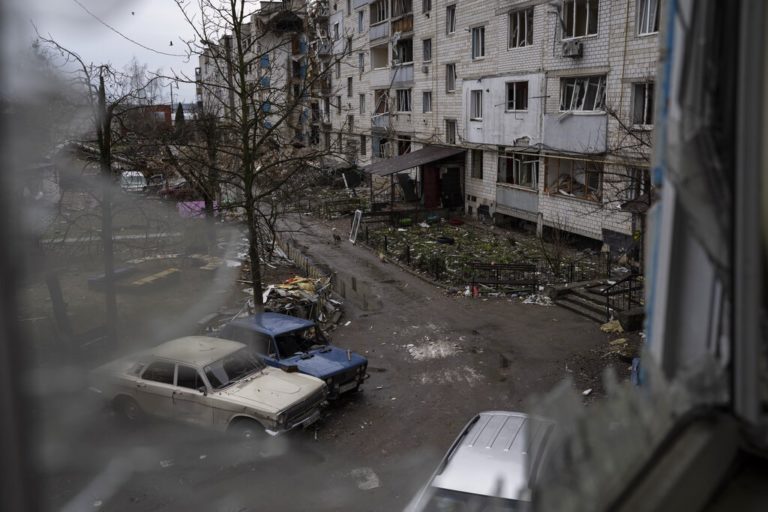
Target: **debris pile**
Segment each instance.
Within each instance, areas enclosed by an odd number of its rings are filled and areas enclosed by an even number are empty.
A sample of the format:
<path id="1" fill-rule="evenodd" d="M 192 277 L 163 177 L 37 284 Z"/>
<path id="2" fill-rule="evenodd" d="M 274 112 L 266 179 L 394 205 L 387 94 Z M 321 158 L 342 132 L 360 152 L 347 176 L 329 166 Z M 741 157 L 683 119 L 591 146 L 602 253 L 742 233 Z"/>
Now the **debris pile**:
<path id="1" fill-rule="evenodd" d="M 322 328 L 326 330 L 334 328 L 342 317 L 342 303 L 330 297 L 330 282 L 329 278 L 313 279 L 295 276 L 279 284 L 268 286 L 263 295 L 265 310 L 318 321 Z M 252 308 L 252 299 L 249 299 L 249 307 Z"/>

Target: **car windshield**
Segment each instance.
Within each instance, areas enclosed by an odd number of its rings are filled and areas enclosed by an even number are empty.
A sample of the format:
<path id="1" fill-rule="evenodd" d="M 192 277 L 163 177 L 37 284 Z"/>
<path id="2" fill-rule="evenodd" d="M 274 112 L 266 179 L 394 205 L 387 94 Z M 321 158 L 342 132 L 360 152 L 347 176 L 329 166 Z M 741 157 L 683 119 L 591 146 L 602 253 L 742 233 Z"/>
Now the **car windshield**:
<path id="1" fill-rule="evenodd" d="M 205 367 L 205 373 L 213 389 L 221 389 L 231 384 L 236 381 L 264 368 L 264 364 L 258 356 L 248 349 L 242 349 Z"/>
<path id="2" fill-rule="evenodd" d="M 300 352 L 304 352 L 311 349 L 327 345 L 328 343 L 326 339 L 316 327 L 310 327 L 305 329 L 282 334 L 275 337 L 278 349 L 281 356 L 288 357 Z"/>
<path id="3" fill-rule="evenodd" d="M 530 510 L 530 503 L 525 501 L 507 499 L 452 490 L 432 487 L 429 491 L 433 492 L 424 508 L 424 512 L 466 512 L 470 511 L 477 512 L 518 512 Z"/>

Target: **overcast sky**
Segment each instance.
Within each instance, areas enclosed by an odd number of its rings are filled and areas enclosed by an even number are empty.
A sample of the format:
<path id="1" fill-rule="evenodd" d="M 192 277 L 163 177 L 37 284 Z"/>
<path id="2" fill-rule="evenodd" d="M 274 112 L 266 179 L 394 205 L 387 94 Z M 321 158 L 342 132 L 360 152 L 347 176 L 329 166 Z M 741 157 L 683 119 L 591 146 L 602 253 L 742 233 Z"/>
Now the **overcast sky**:
<path id="1" fill-rule="evenodd" d="M 6 3 L 6 8 L 11 10 L 5 21 L 11 26 L 5 32 L 5 49 L 17 54 L 21 47 L 30 45 L 34 38 L 34 30 L 30 22 L 34 22 L 41 34 L 50 36 L 61 44 L 79 53 L 87 62 L 100 63 L 111 63 L 114 67 L 122 69 L 134 56 L 141 63 L 146 63 L 152 71 L 161 67 L 165 74 L 171 74 L 171 70 L 193 76 L 197 60 L 187 61 L 185 57 L 162 55 L 146 49 L 125 39 L 105 26 L 79 6 L 78 1 L 99 18 L 129 38 L 157 51 L 173 54 L 184 54 L 186 48 L 179 38 L 191 38 L 192 32 L 173 0 L 12 0 Z M 195 98 L 194 85 L 179 84 L 179 89 L 174 89 L 174 101 L 194 102 Z M 165 86 L 163 101 L 169 101 L 170 88 Z"/>

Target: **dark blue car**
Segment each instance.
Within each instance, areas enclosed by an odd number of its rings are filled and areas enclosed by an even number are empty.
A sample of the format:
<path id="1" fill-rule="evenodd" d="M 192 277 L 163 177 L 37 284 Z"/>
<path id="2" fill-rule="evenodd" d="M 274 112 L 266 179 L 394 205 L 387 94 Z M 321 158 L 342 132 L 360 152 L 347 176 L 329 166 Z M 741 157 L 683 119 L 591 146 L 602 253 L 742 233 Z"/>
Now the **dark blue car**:
<path id="1" fill-rule="evenodd" d="M 268 365 L 289 370 L 293 368 L 302 373 L 316 377 L 325 381 L 329 391 L 329 398 L 335 398 L 344 392 L 358 389 L 367 376 L 367 359 L 359 354 L 332 346 L 312 321 L 276 313 L 263 313 L 232 321 L 223 328 L 220 334 L 221 338 L 242 342 L 252 347 L 264 360 Z"/>

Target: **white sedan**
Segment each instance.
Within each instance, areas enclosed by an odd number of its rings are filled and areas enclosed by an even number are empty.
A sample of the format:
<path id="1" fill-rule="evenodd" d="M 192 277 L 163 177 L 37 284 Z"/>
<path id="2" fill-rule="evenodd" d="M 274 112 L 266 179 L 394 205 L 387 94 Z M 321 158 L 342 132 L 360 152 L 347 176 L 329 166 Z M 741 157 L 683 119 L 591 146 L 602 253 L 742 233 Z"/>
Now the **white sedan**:
<path id="1" fill-rule="evenodd" d="M 319 418 L 321 405 L 326 401 L 327 389 L 325 383 L 317 378 L 268 367 L 246 346 L 237 342 L 199 336 L 174 339 L 132 357 L 122 358 L 95 369 L 92 373 L 92 390 L 111 402 L 127 421 L 136 421 L 146 414 L 198 425 L 222 431 L 235 431 L 248 439 L 263 432 L 273 435 L 301 426 L 307 426 Z"/>

